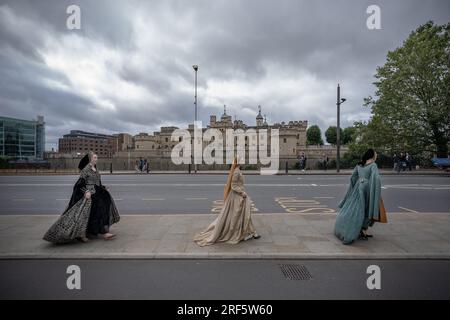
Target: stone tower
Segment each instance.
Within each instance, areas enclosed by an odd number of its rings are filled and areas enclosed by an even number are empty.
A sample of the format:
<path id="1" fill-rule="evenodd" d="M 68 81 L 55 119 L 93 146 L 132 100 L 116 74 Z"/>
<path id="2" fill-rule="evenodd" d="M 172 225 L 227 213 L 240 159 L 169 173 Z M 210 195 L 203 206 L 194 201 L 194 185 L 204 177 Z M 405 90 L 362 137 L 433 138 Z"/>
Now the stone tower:
<path id="1" fill-rule="evenodd" d="M 261 106 L 259 105 L 258 107 L 259 111 L 257 116 L 256 117 L 256 126 L 259 127 L 263 126 L 263 123 L 264 119 L 261 113 Z"/>

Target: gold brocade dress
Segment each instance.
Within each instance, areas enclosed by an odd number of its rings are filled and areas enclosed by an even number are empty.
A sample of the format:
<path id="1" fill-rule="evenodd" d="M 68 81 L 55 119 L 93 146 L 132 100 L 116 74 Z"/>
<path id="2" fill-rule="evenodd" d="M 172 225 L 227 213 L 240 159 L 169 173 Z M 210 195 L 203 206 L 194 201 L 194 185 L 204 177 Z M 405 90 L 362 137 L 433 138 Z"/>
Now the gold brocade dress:
<path id="1" fill-rule="evenodd" d="M 200 246 L 204 246 L 211 245 L 217 242 L 222 242 L 232 244 L 236 244 L 243 240 L 250 238 L 256 234 L 256 231 L 253 225 L 251 217 L 251 201 L 248 196 L 245 198 L 241 195 L 245 192 L 244 187 L 244 177 L 239 169 L 235 169 L 232 176 L 231 187 L 231 191 L 224 202 L 223 208 L 218 216 L 206 229 L 195 236 L 194 241 Z"/>

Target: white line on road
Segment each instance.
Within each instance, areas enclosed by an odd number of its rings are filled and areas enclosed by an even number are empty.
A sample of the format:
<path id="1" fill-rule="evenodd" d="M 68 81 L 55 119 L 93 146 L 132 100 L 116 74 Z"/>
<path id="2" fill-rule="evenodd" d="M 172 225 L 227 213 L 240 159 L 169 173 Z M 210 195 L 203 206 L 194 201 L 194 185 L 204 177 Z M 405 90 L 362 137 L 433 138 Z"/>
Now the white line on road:
<path id="1" fill-rule="evenodd" d="M 398 186 L 400 187 L 394 186 L 389 186 L 386 188 L 397 189 L 406 189 L 423 190 L 431 190 L 434 188 L 428 187 L 423 187 L 407 186 Z"/>
<path id="2" fill-rule="evenodd" d="M 420 212 L 410 209 L 402 207 L 399 206 L 398 208 L 402 209 L 409 212 L 416 213 L 420 213 Z"/>
<path id="3" fill-rule="evenodd" d="M 312 198 L 319 199 L 333 199 L 336 197 L 329 196 L 325 196 L 321 197 L 323 196 L 317 196 L 319 197 L 314 197 Z"/>
<path id="4" fill-rule="evenodd" d="M 189 183 L 185 184 L 181 183 L 136 183 L 132 184 L 108 184 L 108 186 L 121 187 L 142 187 L 146 186 L 153 187 L 219 187 L 223 188 L 224 184 L 222 183 Z M 247 183 L 246 186 L 265 187 L 303 187 L 318 186 L 315 184 L 284 184 L 258 183 Z M 70 186 L 74 186 L 71 184 L 1 184 L 0 182 L 0 187 L 31 187 L 29 186 L 38 187 L 51 187 Z"/>
<path id="5" fill-rule="evenodd" d="M 73 186 L 73 184 L 62 184 L 50 183 L 46 184 L 38 183 L 40 184 L 24 183 L 2 183 L 1 185 L 0 183 L 0 187 L 14 187 L 33 186 L 39 187 L 46 186 Z"/>
<path id="6" fill-rule="evenodd" d="M 146 201 L 161 201 L 166 199 L 163 198 L 144 198 L 141 200 Z"/>
<path id="7" fill-rule="evenodd" d="M 153 187 L 219 187 L 223 188 L 223 183 L 120 183 L 114 184 L 107 184 L 112 187 L 146 187 L 144 186 Z M 259 187 L 339 187 L 346 186 L 349 184 L 314 184 L 316 183 L 308 184 L 300 184 L 278 183 L 247 183 L 246 186 Z M 426 184 L 428 185 L 408 184 L 410 185 L 401 184 L 399 185 L 385 185 L 381 188 L 386 189 L 394 188 L 397 189 L 409 189 L 432 190 L 446 190 L 450 189 L 449 185 L 436 184 L 434 185 Z M 0 183 L 0 188 L 9 187 L 52 187 L 73 186 L 73 184 L 47 183 L 42 184 L 24 183 Z"/>
<path id="8" fill-rule="evenodd" d="M 34 199 L 30 199 L 26 198 L 28 199 L 12 199 L 12 201 L 34 201 Z"/>
<path id="9" fill-rule="evenodd" d="M 321 184 L 319 186 L 323 187 L 326 186 L 324 187 L 332 186 L 330 187 L 340 186 L 344 186 L 347 184 Z"/>
<path id="10" fill-rule="evenodd" d="M 185 198 L 185 200 L 206 200 L 209 198 Z"/>

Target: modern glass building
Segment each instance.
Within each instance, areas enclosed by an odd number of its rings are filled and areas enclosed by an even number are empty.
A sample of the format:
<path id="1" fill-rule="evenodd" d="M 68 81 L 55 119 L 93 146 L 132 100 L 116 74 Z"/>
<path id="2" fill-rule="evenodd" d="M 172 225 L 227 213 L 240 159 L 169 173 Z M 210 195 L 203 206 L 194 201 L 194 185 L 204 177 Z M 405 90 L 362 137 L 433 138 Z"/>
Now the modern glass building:
<path id="1" fill-rule="evenodd" d="M 29 160 L 36 159 L 43 159 L 45 147 L 45 124 L 43 116 L 38 116 L 36 120 L 26 120 L 4 117 L 0 117 L 0 156 L 15 159 L 25 159 Z"/>

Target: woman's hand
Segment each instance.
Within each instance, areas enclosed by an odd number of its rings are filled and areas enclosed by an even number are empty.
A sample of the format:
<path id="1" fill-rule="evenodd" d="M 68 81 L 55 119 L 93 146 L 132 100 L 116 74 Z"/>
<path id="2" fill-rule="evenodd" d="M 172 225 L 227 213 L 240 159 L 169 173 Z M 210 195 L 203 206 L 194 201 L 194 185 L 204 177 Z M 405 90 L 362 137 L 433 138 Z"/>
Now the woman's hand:
<path id="1" fill-rule="evenodd" d="M 242 195 L 243 198 L 246 198 L 247 196 L 246 192 L 243 192 Z"/>
<path id="2" fill-rule="evenodd" d="M 86 199 L 90 199 L 91 197 L 91 193 L 92 192 L 88 191 L 87 192 L 86 191 L 84 195 Z"/>

